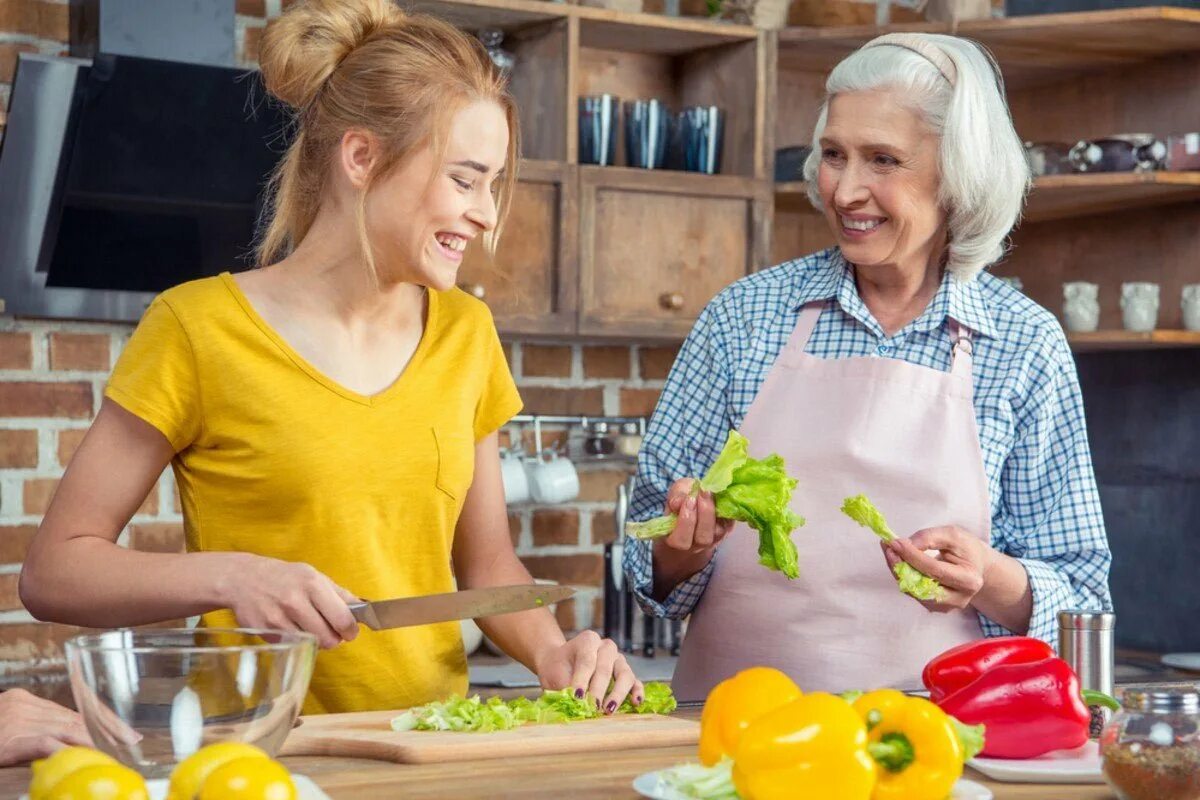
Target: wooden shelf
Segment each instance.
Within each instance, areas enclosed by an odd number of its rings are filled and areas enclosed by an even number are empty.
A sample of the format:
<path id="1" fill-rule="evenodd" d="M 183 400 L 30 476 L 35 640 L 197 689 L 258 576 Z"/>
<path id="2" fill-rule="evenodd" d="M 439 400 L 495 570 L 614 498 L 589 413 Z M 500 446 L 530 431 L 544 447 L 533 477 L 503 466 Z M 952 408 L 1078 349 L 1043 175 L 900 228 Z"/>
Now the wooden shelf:
<path id="1" fill-rule="evenodd" d="M 571 15 L 580 18 L 580 42 L 582 46 L 610 50 L 666 55 L 678 55 L 720 45 L 756 40 L 760 32 L 754 27 L 686 17 L 672 17 L 654 14 L 624 12 L 586 6 L 569 6 Z"/>
<path id="2" fill-rule="evenodd" d="M 652 54 L 679 55 L 719 45 L 756 39 L 760 32 L 752 26 L 738 25 L 695 17 L 670 17 L 658 14 L 632 13 L 566 3 L 535 0 L 414 0 L 413 10 L 435 14 L 465 29 L 498 28 L 510 32 L 559 19 L 577 18 L 580 25 L 580 44 L 585 47 Z"/>
<path id="3" fill-rule="evenodd" d="M 710 175 L 699 173 L 660 169 L 655 170 L 616 166 L 606 167 L 591 165 L 581 165 L 580 170 L 585 181 L 608 187 L 655 193 L 682 194 L 700 197 L 741 197 L 745 198 L 768 197 L 770 192 L 769 184 L 749 177 L 730 175 Z"/>
<path id="4" fill-rule="evenodd" d="M 1023 218 L 1024 222 L 1033 223 L 1157 206 L 1200 199 L 1200 172 L 1148 172 L 1144 173 L 1104 173 L 1043 176 L 1035 179 Z M 804 181 L 774 183 L 777 204 L 789 206 L 808 203 Z"/>
<path id="5" fill-rule="evenodd" d="M 1080 352 L 1196 347 L 1200 347 L 1200 331 L 1178 330 L 1157 330 L 1146 333 L 1121 330 L 1103 330 L 1089 333 L 1069 333 L 1068 338 L 1073 350 Z"/>
<path id="6" fill-rule="evenodd" d="M 956 34 L 979 41 L 991 50 L 1002 68 L 1007 85 L 1018 88 L 1058 81 L 1079 73 L 1136 64 L 1181 53 L 1200 51 L 1200 10 L 1171 7 L 1146 7 L 1130 9 L 1039 15 L 958 23 Z M 818 28 L 787 28 L 779 33 L 780 67 L 810 71 L 825 72 L 862 44 L 883 33 L 900 31 L 952 33 L 949 23 L 920 23 L 890 25 Z"/>
<path id="7" fill-rule="evenodd" d="M 518 179 L 526 179 L 534 181 L 546 181 L 561 180 L 568 167 L 565 162 L 522 158 L 518 168 Z"/>
<path id="8" fill-rule="evenodd" d="M 434 14 L 462 28 L 473 31 L 483 28 L 498 28 L 509 32 L 533 25 L 566 18 L 571 7 L 564 4 L 534 0 L 416 0 L 411 4 L 414 11 Z"/>
<path id="9" fill-rule="evenodd" d="M 1200 172 L 1148 172 L 1144 173 L 1110 173 L 1055 175 L 1036 178 L 1023 219 L 1028 222 L 1039 222 L 1175 203 L 1200 199 Z"/>

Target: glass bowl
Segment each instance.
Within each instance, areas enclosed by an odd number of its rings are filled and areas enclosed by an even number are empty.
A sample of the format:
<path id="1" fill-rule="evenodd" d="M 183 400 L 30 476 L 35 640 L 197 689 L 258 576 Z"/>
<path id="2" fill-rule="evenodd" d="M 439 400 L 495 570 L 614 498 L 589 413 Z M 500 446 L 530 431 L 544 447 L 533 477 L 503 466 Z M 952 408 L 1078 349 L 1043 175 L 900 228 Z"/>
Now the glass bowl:
<path id="1" fill-rule="evenodd" d="M 317 642 L 312 634 L 249 629 L 124 629 L 71 638 L 64 646 L 73 696 L 96 747 L 150 778 L 167 775 L 175 764 L 209 743 L 228 741 L 250 742 L 274 757 L 295 723 L 305 697 L 315 661 Z"/>

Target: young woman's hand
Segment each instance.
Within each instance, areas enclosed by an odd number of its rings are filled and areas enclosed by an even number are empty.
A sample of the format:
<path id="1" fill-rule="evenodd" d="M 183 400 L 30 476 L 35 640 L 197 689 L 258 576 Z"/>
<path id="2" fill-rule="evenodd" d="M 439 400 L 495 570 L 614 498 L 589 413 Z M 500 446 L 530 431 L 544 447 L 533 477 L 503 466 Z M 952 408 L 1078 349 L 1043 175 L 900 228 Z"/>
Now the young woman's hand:
<path id="1" fill-rule="evenodd" d="M 308 564 L 291 562 L 250 554 L 236 554 L 237 566 L 223 577 L 221 592 L 227 605 L 235 613 L 239 626 L 289 631 L 304 631 L 316 635 L 320 647 L 327 649 L 355 638 L 358 632 L 357 623 L 347 604 L 359 601 L 354 595 Z"/>
<path id="2" fill-rule="evenodd" d="M 711 493 L 703 492 L 692 495 L 695 479 L 686 478 L 675 482 L 669 489 L 665 511 L 679 515 L 674 530 L 668 536 L 655 541 L 653 551 L 656 595 L 665 594 L 678 583 L 703 569 L 711 559 L 721 541 L 732 530 L 733 521 L 716 517 L 714 502 Z"/>
<path id="3" fill-rule="evenodd" d="M 585 630 L 564 644 L 548 650 L 537 662 L 537 673 L 543 689 L 571 688 L 579 699 L 589 694 L 605 714 L 612 714 L 628 696 L 635 706 L 641 703 L 644 695 L 642 683 L 637 679 L 625 658 L 611 639 L 602 639 L 595 631 Z"/>
<path id="4" fill-rule="evenodd" d="M 79 714 L 53 702 L 36 696 L 22 689 L 11 689 L 0 694 L 0 768 L 47 756 L 68 745 L 92 746 L 93 743 Z"/>

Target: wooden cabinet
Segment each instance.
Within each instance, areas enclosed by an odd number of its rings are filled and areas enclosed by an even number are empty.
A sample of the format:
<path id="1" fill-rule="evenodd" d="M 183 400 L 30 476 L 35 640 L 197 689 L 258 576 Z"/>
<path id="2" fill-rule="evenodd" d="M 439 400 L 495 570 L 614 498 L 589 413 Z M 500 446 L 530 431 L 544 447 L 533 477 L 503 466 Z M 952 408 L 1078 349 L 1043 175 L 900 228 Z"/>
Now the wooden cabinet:
<path id="1" fill-rule="evenodd" d="M 481 244 L 472 243 L 459 273 L 459 287 L 488 303 L 500 331 L 521 334 L 569 334 L 575 331 L 576 264 L 576 171 L 558 163 L 526 160 L 522 164 L 511 210 L 493 259 L 488 256 Z"/>
<path id="2" fill-rule="evenodd" d="M 1200 282 L 1200 172 L 1157 172 L 1046 176 L 1035 181 L 1022 222 L 1012 235 L 1012 255 L 992 269 L 998 274 L 1019 276 L 1029 297 L 1060 315 L 1063 282 L 1083 280 L 1100 284 L 1101 331 L 1071 337 L 1077 349 L 1200 346 L 1200 333 L 1182 331 L 1181 286 Z M 1121 10 L 1033 16 L 960 23 L 956 33 L 982 42 L 994 53 L 1005 77 L 1010 107 L 1018 133 L 1027 141 L 1075 141 L 1118 133 L 1147 132 L 1162 136 L 1200 130 L 1200 10 L 1150 7 Z M 825 75 L 845 55 L 887 29 L 950 33 L 947 24 L 919 23 L 880 29 L 872 26 L 786 30 L 780 33 L 776 138 L 780 146 L 809 143 Z M 823 222 L 802 198 L 803 183 L 779 185 L 774 220 L 775 258 L 788 258 L 828 246 L 830 239 Z M 1122 282 L 1151 281 L 1161 285 L 1158 332 L 1134 335 L 1122 330 L 1119 300 Z"/>
<path id="3" fill-rule="evenodd" d="M 494 260 L 473 244 L 460 273 L 460 286 L 488 302 L 502 334 L 541 334 L 678 339 L 684 337 L 706 303 L 727 284 L 769 263 L 771 191 L 774 36 L 749 27 L 692 18 L 676 18 L 530 0 L 418 0 L 415 8 L 439 15 L 472 32 L 491 27 L 505 32 L 503 46 L 517 57 L 510 85 L 521 111 L 523 160 L 509 223 Z M 578 98 L 604 92 L 623 100 L 658 98 L 675 113 L 690 105 L 716 105 L 726 111 L 721 175 L 580 165 L 578 151 Z M 616 164 L 625 164 L 623 109 L 618 117 Z"/>
<path id="4" fill-rule="evenodd" d="M 754 265 L 766 259 L 770 198 L 758 181 L 729 177 L 658 175 L 641 170 L 593 167 L 583 168 L 581 180 L 581 206 L 580 333 L 592 335 L 683 338 L 709 300 L 730 283 L 747 274 Z"/>

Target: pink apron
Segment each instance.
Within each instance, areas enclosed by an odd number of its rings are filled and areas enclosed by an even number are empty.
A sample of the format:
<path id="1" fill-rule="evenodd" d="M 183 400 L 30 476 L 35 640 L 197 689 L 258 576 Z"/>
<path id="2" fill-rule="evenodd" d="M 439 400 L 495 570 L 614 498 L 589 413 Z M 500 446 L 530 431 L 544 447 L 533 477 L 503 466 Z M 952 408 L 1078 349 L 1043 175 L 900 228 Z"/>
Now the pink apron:
<path id="1" fill-rule="evenodd" d="M 843 498 L 864 492 L 882 512 L 898 536 L 906 537 L 925 527 L 956 525 L 989 541 L 991 523 L 986 479 L 972 398 L 971 343 L 966 331 L 951 319 L 948 346 L 954 352 L 949 373 L 890 358 L 864 357 L 824 359 L 803 352 L 825 303 L 806 304 L 795 328 L 750 407 L 741 428 L 756 458 L 777 451 L 798 483 L 791 506 L 808 521 L 791 535 L 799 553 L 799 578 L 791 580 L 758 564 L 757 533 L 740 522 L 717 550 L 712 578 L 690 619 L 672 686 L 680 700 L 702 700 L 716 683 L 755 664 L 773 666 L 789 674 L 805 692 L 880 688 L 920 688 L 922 666 L 941 650 L 982 636 L 975 610 L 934 613 L 898 590 L 875 535 L 840 513 Z"/>

